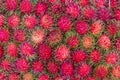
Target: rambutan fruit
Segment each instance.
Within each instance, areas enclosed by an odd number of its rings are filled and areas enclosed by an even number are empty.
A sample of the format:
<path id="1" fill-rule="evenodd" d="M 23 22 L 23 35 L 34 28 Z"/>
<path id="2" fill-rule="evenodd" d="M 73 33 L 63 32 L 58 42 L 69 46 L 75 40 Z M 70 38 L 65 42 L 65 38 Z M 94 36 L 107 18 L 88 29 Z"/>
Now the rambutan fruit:
<path id="1" fill-rule="evenodd" d="M 120 20 L 120 9 L 115 9 L 114 12 L 114 17 L 116 20 Z"/>
<path id="2" fill-rule="evenodd" d="M 5 0 L 5 3 L 6 9 L 10 11 L 11 10 L 15 10 L 17 7 L 17 2 L 18 4 L 17 0 Z"/>
<path id="3" fill-rule="evenodd" d="M 62 12 L 62 8 L 61 4 L 52 4 L 51 9 L 53 13 L 58 13 Z"/>
<path id="4" fill-rule="evenodd" d="M 95 12 L 94 8 L 90 6 L 86 6 L 83 10 L 82 12 L 83 16 L 87 19 L 91 19 L 95 17 Z"/>
<path id="5" fill-rule="evenodd" d="M 31 56 L 33 54 L 34 50 L 33 46 L 28 42 L 25 42 L 20 45 L 20 49 L 21 53 L 25 56 Z"/>
<path id="6" fill-rule="evenodd" d="M 8 77 L 8 80 L 19 80 L 19 75 L 16 73 L 10 73 Z"/>
<path id="7" fill-rule="evenodd" d="M 120 51 L 120 37 L 118 37 L 117 39 L 116 37 L 115 48 Z"/>
<path id="8" fill-rule="evenodd" d="M 51 15 L 49 14 L 44 14 L 41 18 L 39 22 L 40 22 L 41 27 L 46 28 L 50 28 L 53 24 L 53 19 Z"/>
<path id="9" fill-rule="evenodd" d="M 27 74 L 26 72 L 23 76 L 23 80 L 33 80 L 33 74 L 29 72 Z"/>
<path id="10" fill-rule="evenodd" d="M 60 76 L 58 76 L 53 79 L 55 80 L 62 80 L 64 79 Z"/>
<path id="11" fill-rule="evenodd" d="M 87 78 L 85 79 L 87 80 L 96 80 L 94 77 L 90 76 Z"/>
<path id="12" fill-rule="evenodd" d="M 118 0 L 110 0 L 110 7 L 112 8 L 116 8 L 118 5 Z"/>
<path id="13" fill-rule="evenodd" d="M 117 25 L 113 23 L 109 23 L 107 26 L 107 28 L 106 28 L 108 32 L 112 35 L 116 34 L 118 30 L 118 29 Z"/>
<path id="14" fill-rule="evenodd" d="M 66 16 L 62 16 L 58 18 L 57 23 L 58 27 L 63 31 L 65 32 L 69 30 L 70 30 L 70 29 L 72 25 L 70 18 Z"/>
<path id="15" fill-rule="evenodd" d="M 79 67 L 78 65 L 78 70 L 77 70 L 79 75 L 82 77 L 84 77 L 88 75 L 91 69 L 90 65 L 86 63 L 81 64 Z"/>
<path id="16" fill-rule="evenodd" d="M 93 49 L 90 53 L 90 60 L 94 62 L 98 62 L 100 60 L 101 56 L 100 51 L 96 49 Z"/>
<path id="17" fill-rule="evenodd" d="M 38 48 L 38 54 L 40 58 L 45 59 L 45 60 L 50 58 L 51 57 L 51 53 L 52 49 L 51 48 L 48 44 L 44 43 L 43 43 L 39 45 Z"/>
<path id="18" fill-rule="evenodd" d="M 85 60 L 86 58 L 86 53 L 83 51 L 78 49 L 78 50 L 73 51 L 72 58 L 73 61 L 76 62 L 81 62 Z"/>
<path id="19" fill-rule="evenodd" d="M 4 28 L 0 28 L 0 42 L 4 42 L 8 41 L 10 36 L 9 33 L 8 29 Z"/>
<path id="20" fill-rule="evenodd" d="M 41 29 L 37 29 L 33 31 L 31 37 L 31 41 L 35 43 L 36 44 L 42 43 L 44 40 L 45 34 L 43 30 Z"/>
<path id="21" fill-rule="evenodd" d="M 39 75 L 37 80 L 49 80 L 49 76 L 46 74 L 43 74 Z"/>
<path id="22" fill-rule="evenodd" d="M 118 56 L 116 52 L 109 52 L 105 57 L 104 59 L 106 63 L 113 64 L 115 64 L 117 61 L 119 57 Z"/>
<path id="23" fill-rule="evenodd" d="M 25 28 L 26 27 L 29 29 L 34 28 L 37 23 L 37 21 L 35 17 L 33 16 L 25 16 L 24 21 Z"/>
<path id="24" fill-rule="evenodd" d="M 61 65 L 61 71 L 63 75 L 72 75 L 74 70 L 73 67 L 72 63 L 68 62 L 63 62 Z"/>
<path id="25" fill-rule="evenodd" d="M 101 8 L 99 9 L 98 10 L 98 18 L 102 20 L 106 20 L 110 19 L 111 15 L 110 10 L 106 8 Z"/>
<path id="26" fill-rule="evenodd" d="M 106 0 L 93 0 L 94 5 L 97 7 L 101 7 L 105 6 Z"/>
<path id="27" fill-rule="evenodd" d="M 11 66 L 11 64 L 9 60 L 8 59 L 4 59 L 3 61 L 2 59 L 0 66 L 3 70 L 8 71 L 10 70 Z"/>
<path id="28" fill-rule="evenodd" d="M 61 41 L 62 35 L 61 31 L 58 29 L 54 29 L 49 32 L 48 33 L 47 42 L 51 45 L 52 44 L 56 44 Z"/>
<path id="29" fill-rule="evenodd" d="M 19 42 L 23 42 L 26 38 L 26 32 L 22 29 L 16 29 L 13 34 L 14 39 Z"/>
<path id="30" fill-rule="evenodd" d="M 7 47 L 6 51 L 8 55 L 12 57 L 16 57 L 17 56 L 18 48 L 16 44 L 12 42 L 8 44 Z"/>
<path id="31" fill-rule="evenodd" d="M 8 26 L 12 27 L 13 28 L 17 27 L 18 25 L 19 27 L 20 21 L 20 17 L 18 15 L 14 14 L 13 14 L 9 16 L 8 19 Z"/>
<path id="32" fill-rule="evenodd" d="M 28 61 L 26 59 L 22 58 L 17 58 L 16 62 L 15 63 L 16 67 L 18 71 L 23 72 L 27 71 L 29 67 Z"/>
<path id="33" fill-rule="evenodd" d="M 103 65 L 99 65 L 95 68 L 94 72 L 97 77 L 102 78 L 103 78 L 107 75 L 108 71 L 108 70 L 107 66 Z"/>
<path id="34" fill-rule="evenodd" d="M 57 64 L 55 62 L 52 61 L 48 62 L 47 67 L 47 68 L 49 72 L 54 74 L 55 73 L 57 72 L 58 68 Z"/>
<path id="35" fill-rule="evenodd" d="M 111 71 L 111 75 L 117 78 L 120 78 L 120 65 L 117 65 L 113 66 L 113 67 Z"/>
<path id="36" fill-rule="evenodd" d="M 103 27 L 102 24 L 103 26 L 102 21 L 98 20 L 96 21 L 95 21 L 91 24 L 90 28 L 90 32 L 95 35 L 100 34 L 100 33 L 102 30 Z"/>
<path id="37" fill-rule="evenodd" d="M 69 57 L 70 51 L 68 47 L 67 49 L 67 46 L 63 44 L 62 44 L 58 46 L 57 47 L 55 50 L 55 56 L 56 60 L 60 61 L 64 61 L 65 59 Z"/>
<path id="38" fill-rule="evenodd" d="M 108 49 L 111 47 L 111 43 L 110 39 L 107 35 L 103 34 L 98 38 L 98 43 L 101 48 Z"/>
<path id="39" fill-rule="evenodd" d="M 66 13 L 70 15 L 71 17 L 76 18 L 78 17 L 80 13 L 80 9 L 78 4 L 76 3 L 71 3 L 67 5 L 66 8 Z"/>
<path id="40" fill-rule="evenodd" d="M 84 48 L 91 48 L 93 45 L 93 38 L 91 36 L 87 35 L 83 37 L 82 40 L 82 44 Z"/>
<path id="41" fill-rule="evenodd" d="M 0 72 L 0 80 L 6 80 L 6 75 L 4 73 Z"/>
<path id="42" fill-rule="evenodd" d="M 42 71 L 44 67 L 43 68 L 43 63 L 41 61 L 37 60 L 33 61 L 32 65 L 32 69 L 36 72 L 41 72 Z"/>
<path id="43" fill-rule="evenodd" d="M 21 12 L 26 13 L 30 13 L 32 9 L 32 3 L 28 0 L 24 0 L 20 2 L 20 8 Z"/>
<path id="44" fill-rule="evenodd" d="M 88 0 L 80 0 L 78 1 L 81 7 L 82 5 L 83 7 L 88 5 L 90 1 Z"/>
<path id="45" fill-rule="evenodd" d="M 81 35 L 85 34 L 86 32 L 87 34 L 88 28 L 88 23 L 82 20 L 78 20 L 75 24 L 75 30 Z"/>
<path id="46" fill-rule="evenodd" d="M 35 5 L 34 9 L 36 14 L 41 15 L 42 15 L 46 12 L 47 8 L 47 4 L 43 2 L 39 2 Z"/>
<path id="47" fill-rule="evenodd" d="M 67 39 L 67 44 L 72 47 L 74 47 L 78 45 L 79 41 L 78 42 L 78 37 L 75 35 L 71 36 L 70 35 Z"/>

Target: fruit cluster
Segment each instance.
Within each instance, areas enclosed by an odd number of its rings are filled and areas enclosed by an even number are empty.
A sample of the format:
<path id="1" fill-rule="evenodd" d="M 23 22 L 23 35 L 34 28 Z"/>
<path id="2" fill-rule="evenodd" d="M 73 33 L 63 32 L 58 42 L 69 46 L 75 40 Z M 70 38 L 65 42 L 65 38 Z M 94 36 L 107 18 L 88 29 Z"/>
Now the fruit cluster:
<path id="1" fill-rule="evenodd" d="M 119 61 L 120 55 L 120 15 L 120 0 L 0 0 L 0 80 L 120 80 L 120 65 Z"/>

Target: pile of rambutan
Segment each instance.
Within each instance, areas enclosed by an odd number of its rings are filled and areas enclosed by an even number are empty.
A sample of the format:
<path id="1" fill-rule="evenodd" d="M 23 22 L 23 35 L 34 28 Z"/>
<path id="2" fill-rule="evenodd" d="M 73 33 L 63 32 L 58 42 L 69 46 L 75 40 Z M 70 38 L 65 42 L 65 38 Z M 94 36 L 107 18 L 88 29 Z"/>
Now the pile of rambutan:
<path id="1" fill-rule="evenodd" d="M 0 80 L 120 80 L 120 22 L 120 0 L 0 0 Z"/>

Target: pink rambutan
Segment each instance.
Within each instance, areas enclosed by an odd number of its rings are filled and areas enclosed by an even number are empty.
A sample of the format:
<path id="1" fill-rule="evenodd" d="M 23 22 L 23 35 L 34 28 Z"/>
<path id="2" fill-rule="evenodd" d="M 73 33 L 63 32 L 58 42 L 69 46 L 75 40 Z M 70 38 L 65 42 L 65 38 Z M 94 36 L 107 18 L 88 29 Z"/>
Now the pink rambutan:
<path id="1" fill-rule="evenodd" d="M 32 3 L 28 0 L 24 0 L 20 2 L 20 8 L 21 12 L 27 13 L 31 12 L 32 8 Z"/>
<path id="2" fill-rule="evenodd" d="M 26 32 L 22 29 L 16 29 L 14 32 L 13 36 L 16 41 L 21 42 L 25 40 L 26 38 Z"/>
<path id="3" fill-rule="evenodd" d="M 49 80 L 49 76 L 46 74 L 43 74 L 39 75 L 37 80 Z"/>
<path id="4" fill-rule="evenodd" d="M 84 77 L 89 74 L 89 73 L 91 69 L 90 65 L 86 63 L 84 63 L 79 66 L 78 67 L 78 74 L 82 77 Z"/>
<path id="5" fill-rule="evenodd" d="M 78 20 L 75 24 L 75 30 L 81 35 L 85 34 L 86 32 L 87 34 L 88 28 L 88 23 L 84 21 L 80 20 Z"/>
<path id="6" fill-rule="evenodd" d="M 86 58 L 86 53 L 84 51 L 80 50 L 75 50 L 74 52 L 73 50 L 72 59 L 73 61 L 77 62 L 81 62 L 85 60 Z"/>
<path id="7" fill-rule="evenodd" d="M 118 0 L 110 0 L 110 7 L 112 8 L 116 8 L 118 5 Z"/>
<path id="8" fill-rule="evenodd" d="M 90 6 L 86 6 L 83 10 L 83 12 L 82 13 L 85 18 L 90 19 L 95 17 L 95 12 L 94 8 Z"/>
<path id="9" fill-rule="evenodd" d="M 8 29 L 2 28 L 0 28 L 0 42 L 4 42 L 8 41 L 10 36 L 9 33 Z"/>
<path id="10" fill-rule="evenodd" d="M 79 4 L 82 6 L 84 6 L 88 5 L 90 1 L 88 0 L 79 0 Z"/>
<path id="11" fill-rule="evenodd" d="M 67 39 L 67 44 L 72 47 L 77 46 L 79 41 L 78 42 L 78 38 L 75 34 L 74 36 L 69 36 Z"/>
<path id="12" fill-rule="evenodd" d="M 58 27 L 63 31 L 67 31 L 71 28 L 72 24 L 70 18 L 66 16 L 62 16 L 58 18 L 57 23 Z"/>
<path id="13" fill-rule="evenodd" d="M 84 48 L 91 48 L 93 45 L 93 38 L 91 36 L 87 35 L 85 36 L 84 36 L 82 40 L 82 44 Z"/>
<path id="14" fill-rule="evenodd" d="M 100 51 L 96 49 L 93 49 L 90 53 L 90 60 L 94 62 L 98 62 L 100 60 L 101 56 Z"/>
<path id="15" fill-rule="evenodd" d="M 18 71 L 23 72 L 27 71 L 29 67 L 28 61 L 26 59 L 22 58 L 19 58 L 17 59 L 15 64 Z"/>
<path id="16" fill-rule="evenodd" d="M 5 0 L 5 5 L 7 10 L 15 10 L 17 7 L 17 0 Z"/>
<path id="17" fill-rule="evenodd" d="M 24 21 L 24 25 L 29 29 L 34 28 L 37 22 L 36 18 L 33 16 L 25 16 Z"/>
<path id="18" fill-rule="evenodd" d="M 99 37 L 98 42 L 98 43 L 101 48 L 108 49 L 111 47 L 111 43 L 110 39 L 107 35 L 103 34 Z"/>
<path id="19" fill-rule="evenodd" d="M 116 9 L 115 11 L 114 9 L 114 17 L 116 20 L 120 20 L 120 9 Z"/>
<path id="20" fill-rule="evenodd" d="M 109 52 L 105 57 L 104 59 L 106 63 L 113 64 L 115 64 L 117 62 L 118 58 L 118 56 L 116 52 Z"/>
<path id="21" fill-rule="evenodd" d="M 94 72 L 97 77 L 102 78 L 106 76 L 108 72 L 108 70 L 106 66 L 104 65 L 99 65 L 95 68 Z"/>
<path id="22" fill-rule="evenodd" d="M 78 4 L 74 3 L 70 3 L 72 4 L 68 4 L 66 8 L 66 13 L 70 15 L 71 17 L 76 18 L 78 17 L 80 13 L 80 9 Z"/>
<path id="23" fill-rule="evenodd" d="M 98 18 L 102 20 L 106 20 L 110 19 L 111 15 L 110 10 L 106 8 L 100 8 L 98 11 Z"/>
<path id="24" fill-rule="evenodd" d="M 111 73 L 114 77 L 119 78 L 120 78 L 120 65 L 117 65 L 113 66 L 113 67 L 111 71 Z"/>
<path id="25" fill-rule="evenodd" d="M 48 34 L 47 40 L 50 44 L 54 44 L 59 42 L 61 40 L 62 36 L 61 31 L 58 29 L 55 29 L 51 30 Z"/>
<path id="26" fill-rule="evenodd" d="M 63 62 L 61 66 L 61 71 L 63 75 L 72 75 L 74 70 L 73 71 L 73 67 L 72 63 L 68 62 Z"/>
<path id="27" fill-rule="evenodd" d="M 96 80 L 94 77 L 90 76 L 87 78 L 85 79 L 87 80 Z"/>
<path id="28" fill-rule="evenodd" d="M 95 21 L 91 24 L 90 28 L 90 32 L 95 35 L 100 33 L 102 30 L 102 21 L 98 20 L 96 21 Z"/>
<path id="29" fill-rule="evenodd" d="M 40 58 L 45 59 L 45 60 L 50 58 L 51 57 L 51 53 L 52 49 L 51 48 L 48 44 L 44 43 L 43 43 L 39 45 L 38 48 L 38 54 Z"/>
<path id="30" fill-rule="evenodd" d="M 18 48 L 16 44 L 12 42 L 8 44 L 7 47 L 6 51 L 8 52 L 6 53 L 12 57 L 16 57 L 17 56 Z"/>
<path id="31" fill-rule="evenodd" d="M 8 71 L 10 70 L 11 66 L 11 64 L 9 60 L 8 59 L 4 59 L 3 61 L 2 59 L 0 66 L 3 70 Z"/>
<path id="32" fill-rule="evenodd" d="M 55 80 L 62 80 L 64 79 L 60 76 L 58 76 L 53 79 Z"/>
<path id="33" fill-rule="evenodd" d="M 120 51 L 120 37 L 118 37 L 117 39 L 116 37 L 115 48 Z"/>
<path id="34" fill-rule="evenodd" d="M 40 22 L 41 27 L 46 28 L 50 28 L 51 27 L 53 23 L 53 19 L 51 15 L 47 14 L 46 14 L 42 16 L 39 22 Z"/>
<path id="35" fill-rule="evenodd" d="M 107 0 L 93 0 L 95 6 L 98 7 L 103 7 L 105 5 L 106 1 Z"/>
<path id="36" fill-rule="evenodd" d="M 4 22 L 5 22 L 5 18 L 3 14 L 0 14 L 0 27 L 3 26 Z"/>
<path id="37" fill-rule="evenodd" d="M 47 4 L 43 2 L 38 2 L 35 6 L 35 8 L 34 9 L 36 14 L 38 14 L 42 15 L 46 12 L 47 8 Z"/>
<path id="38" fill-rule="evenodd" d="M 113 23 L 109 23 L 107 26 L 107 31 L 111 34 L 113 35 L 117 33 L 118 29 L 117 25 Z"/>
<path id="39" fill-rule="evenodd" d="M 6 75 L 4 73 L 0 72 L 0 80 L 6 80 Z"/>
<path id="40" fill-rule="evenodd" d="M 47 68 L 50 73 L 56 73 L 58 69 L 58 67 L 55 62 L 52 61 L 48 62 L 47 67 Z"/>
<path id="41" fill-rule="evenodd" d="M 60 61 L 62 61 L 69 57 L 70 51 L 68 47 L 67 49 L 67 46 L 63 44 L 62 44 L 58 46 L 57 47 L 55 50 L 55 58 Z"/>
<path id="42" fill-rule="evenodd" d="M 33 61 L 32 65 L 32 69 L 36 72 L 41 72 L 42 71 L 44 67 L 43 68 L 43 63 L 40 61 L 36 60 L 34 61 Z"/>
<path id="43" fill-rule="evenodd" d="M 62 8 L 60 4 L 52 4 L 51 9 L 53 13 L 58 13 L 62 12 Z"/>
<path id="44" fill-rule="evenodd" d="M 36 44 L 42 43 L 44 40 L 45 34 L 43 30 L 41 29 L 37 29 L 33 31 L 31 37 L 31 41 L 32 41 Z"/>
<path id="45" fill-rule="evenodd" d="M 8 80 L 19 80 L 19 77 L 17 73 L 10 73 L 8 77 Z"/>
<path id="46" fill-rule="evenodd" d="M 23 55 L 27 56 L 31 56 L 33 54 L 34 50 L 33 46 L 28 42 L 25 42 L 20 45 L 20 50 Z"/>
<path id="47" fill-rule="evenodd" d="M 8 19 L 8 24 L 10 27 L 15 28 L 15 27 L 19 26 L 20 22 L 20 17 L 18 16 L 19 15 L 13 14 L 9 16 Z"/>

